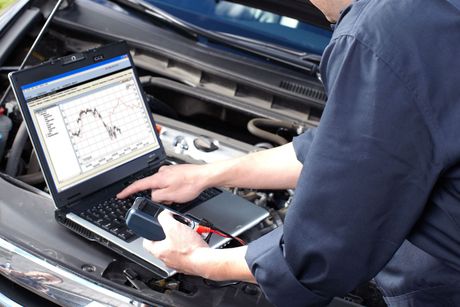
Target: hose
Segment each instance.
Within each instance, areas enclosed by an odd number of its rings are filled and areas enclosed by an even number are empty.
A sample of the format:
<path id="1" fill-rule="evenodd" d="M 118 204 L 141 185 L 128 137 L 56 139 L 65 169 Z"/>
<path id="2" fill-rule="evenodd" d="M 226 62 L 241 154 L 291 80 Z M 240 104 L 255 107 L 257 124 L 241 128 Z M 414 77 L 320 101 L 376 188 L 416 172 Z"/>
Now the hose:
<path id="1" fill-rule="evenodd" d="M 26 126 L 23 120 L 20 126 L 15 137 L 10 151 L 8 155 L 8 159 L 5 172 L 12 177 L 16 177 L 18 170 L 19 163 L 21 158 L 22 152 L 27 141 L 28 137 Z"/>
<path id="2" fill-rule="evenodd" d="M 153 113 L 162 114 L 166 116 L 171 118 L 178 119 L 179 117 L 176 111 L 169 105 L 163 101 L 155 97 L 154 95 L 146 94 L 147 98 L 150 108 Z M 152 76 L 143 76 L 139 78 L 141 83 L 143 87 L 155 86 L 156 85 L 155 80 L 162 79 L 160 78 L 156 78 Z"/>
<path id="3" fill-rule="evenodd" d="M 262 118 L 254 118 L 248 122 L 247 127 L 250 133 L 256 136 L 267 140 L 279 145 L 283 145 L 289 142 L 285 138 L 276 134 L 262 129 L 257 126 L 259 126 L 279 128 L 283 128 L 297 130 L 298 127 L 293 124 L 287 122 L 281 121 Z"/>
<path id="4" fill-rule="evenodd" d="M 40 171 L 37 172 L 19 176 L 18 175 L 17 179 L 22 181 L 31 185 L 39 184 L 44 182 L 44 178 L 42 172 Z"/>

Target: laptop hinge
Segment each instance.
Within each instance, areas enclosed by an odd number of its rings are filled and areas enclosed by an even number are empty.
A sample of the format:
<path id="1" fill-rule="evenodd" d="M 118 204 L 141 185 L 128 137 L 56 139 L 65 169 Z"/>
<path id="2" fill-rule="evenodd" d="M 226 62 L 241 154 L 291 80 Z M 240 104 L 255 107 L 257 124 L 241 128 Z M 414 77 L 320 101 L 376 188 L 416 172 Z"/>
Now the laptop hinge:
<path id="1" fill-rule="evenodd" d="M 149 167 L 153 165 L 158 164 L 158 163 L 160 159 L 160 157 L 156 155 L 152 155 L 148 161 L 148 165 Z"/>
<path id="2" fill-rule="evenodd" d="M 68 207 L 70 207 L 80 202 L 81 200 L 81 193 L 77 193 L 67 198 L 66 205 Z"/>

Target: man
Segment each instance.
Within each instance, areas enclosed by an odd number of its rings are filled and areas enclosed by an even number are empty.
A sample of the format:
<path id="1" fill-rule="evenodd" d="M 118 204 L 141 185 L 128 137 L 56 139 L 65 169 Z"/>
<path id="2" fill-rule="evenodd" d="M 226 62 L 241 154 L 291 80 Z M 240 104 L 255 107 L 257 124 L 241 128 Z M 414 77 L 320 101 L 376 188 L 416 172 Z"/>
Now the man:
<path id="1" fill-rule="evenodd" d="M 232 186 L 262 188 L 296 188 L 296 194 L 285 220 L 284 226 L 246 246 L 232 249 L 210 250 L 198 235 L 166 214 L 160 216 L 167 238 L 160 242 L 146 242 L 145 247 L 171 267 L 183 272 L 216 280 L 235 279 L 258 283 L 270 301 L 279 306 L 308 306 L 325 305 L 334 295 L 342 295 L 375 276 L 390 306 L 460 306 L 460 94 L 458 53 L 460 49 L 460 0 L 311 0 L 336 26 L 331 42 L 323 54 L 320 72 L 329 98 L 319 128 L 294 139 L 293 143 L 238 159 L 201 166 L 185 165 L 164 167 L 152 177 L 137 182 L 119 194 L 119 198 L 143 189 L 153 189 L 152 198 L 157 201 L 180 202 L 193 198 L 204 188 L 212 186 Z"/>

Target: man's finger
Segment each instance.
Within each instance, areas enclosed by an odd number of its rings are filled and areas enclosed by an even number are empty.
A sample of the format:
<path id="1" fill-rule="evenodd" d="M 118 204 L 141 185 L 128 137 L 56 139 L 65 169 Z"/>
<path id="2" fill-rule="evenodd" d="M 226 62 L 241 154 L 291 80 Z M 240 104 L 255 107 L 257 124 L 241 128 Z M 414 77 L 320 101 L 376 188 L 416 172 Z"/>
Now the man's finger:
<path id="1" fill-rule="evenodd" d="M 163 250 L 162 243 L 164 241 L 152 241 L 145 239 L 143 239 L 143 248 L 153 255 L 154 256 L 158 258 L 161 254 Z"/>
<path id="2" fill-rule="evenodd" d="M 170 227 L 174 224 L 172 223 L 179 223 L 179 222 L 175 220 L 172 214 L 169 210 L 163 210 L 158 216 L 158 221 L 164 230 Z"/>
<path id="3" fill-rule="evenodd" d="M 164 203 L 169 203 L 171 202 L 168 196 L 172 193 L 166 188 L 163 189 L 157 189 L 152 191 L 151 193 L 151 197 L 153 201 Z"/>
<path id="4" fill-rule="evenodd" d="M 137 192 L 153 188 L 151 186 L 151 177 L 146 177 L 135 182 L 130 185 L 117 194 L 117 198 L 121 199 L 125 198 L 130 195 Z"/>
<path id="5" fill-rule="evenodd" d="M 165 170 L 169 167 L 168 165 L 164 165 L 160 167 L 158 171 L 159 172 L 161 172 Z"/>
<path id="6" fill-rule="evenodd" d="M 155 251 L 155 243 L 156 242 L 152 241 L 146 239 L 143 239 L 143 248 L 150 252 L 151 254 L 154 249 Z"/>

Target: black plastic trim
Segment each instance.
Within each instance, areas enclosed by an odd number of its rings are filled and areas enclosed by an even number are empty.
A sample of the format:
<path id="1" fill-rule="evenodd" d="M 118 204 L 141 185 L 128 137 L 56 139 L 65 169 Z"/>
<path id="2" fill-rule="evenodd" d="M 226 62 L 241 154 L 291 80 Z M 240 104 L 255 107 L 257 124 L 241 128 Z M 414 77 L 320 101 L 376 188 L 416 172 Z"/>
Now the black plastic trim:
<path id="1" fill-rule="evenodd" d="M 27 34 L 29 29 L 37 22 L 41 14 L 39 9 L 35 8 L 31 8 L 24 11 L 21 15 L 9 28 L 6 32 L 0 39 L 0 67 L 5 62 L 8 57 L 14 50 L 18 44 L 22 41 L 23 37 Z"/>
<path id="2" fill-rule="evenodd" d="M 283 80 L 322 90 L 322 84 L 318 79 L 295 69 L 284 65 L 278 65 L 251 57 L 212 48 L 203 45 L 148 22 L 142 18 L 136 18 L 136 14 L 129 14 L 118 12 L 88 0 L 76 0 L 72 10 L 64 10 L 57 13 L 54 23 L 62 27 L 91 35 L 96 38 L 110 41 L 122 39 L 127 41 L 130 46 L 144 52 L 148 52 L 155 58 L 164 57 L 166 62 L 170 61 L 184 64 L 188 67 L 202 73 L 206 73 L 247 85 L 263 91 L 275 92 L 284 91 L 284 94 L 296 98 L 302 98 L 305 105 L 322 111 L 326 102 L 314 99 L 306 99 L 297 93 L 291 92 L 281 88 L 280 84 Z M 110 32 L 107 28 L 107 24 L 111 25 Z"/>

